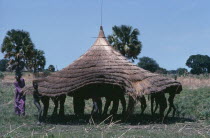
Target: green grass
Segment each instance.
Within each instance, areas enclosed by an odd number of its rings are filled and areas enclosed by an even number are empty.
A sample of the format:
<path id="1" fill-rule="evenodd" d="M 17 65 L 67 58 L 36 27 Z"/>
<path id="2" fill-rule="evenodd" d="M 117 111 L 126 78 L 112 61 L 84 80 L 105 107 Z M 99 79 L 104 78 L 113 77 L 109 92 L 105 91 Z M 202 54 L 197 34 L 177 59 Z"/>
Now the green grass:
<path id="1" fill-rule="evenodd" d="M 149 101 L 144 117 L 140 116 L 140 106 L 139 102 L 136 106 L 135 115 L 132 116 L 131 119 L 124 123 L 113 123 L 119 119 L 113 120 L 108 120 L 104 123 L 99 124 L 102 121 L 96 121 L 95 124 L 89 122 L 89 114 L 92 108 L 92 104 L 91 100 L 86 101 L 86 106 L 85 113 L 87 114 L 85 120 L 77 120 L 73 115 L 72 97 L 67 97 L 65 105 L 65 115 L 66 113 L 65 121 L 59 123 L 50 117 L 48 118 L 48 122 L 41 125 L 37 125 L 37 110 L 33 103 L 32 95 L 27 95 L 26 106 L 26 116 L 24 117 L 15 116 L 14 111 L 13 99 L 14 97 L 13 90 L 14 90 L 13 86 L 5 86 L 0 83 L 0 137 L 68 137 L 114 137 L 112 138 L 119 137 L 158 137 L 162 138 L 167 137 L 173 138 L 182 137 L 210 137 L 210 127 L 208 121 L 210 116 L 210 112 L 208 107 L 210 104 L 210 88 L 202 88 L 195 90 L 184 89 L 180 95 L 177 95 L 175 103 L 178 108 L 178 113 L 176 119 L 168 119 L 165 124 L 155 121 L 151 119 Z M 51 102 L 50 108 L 48 114 L 51 115 L 53 106 Z"/>
<path id="2" fill-rule="evenodd" d="M 175 101 L 178 111 L 177 114 L 178 116 L 183 117 L 190 118 L 198 120 L 209 120 L 210 118 L 210 88 L 206 87 L 207 88 L 202 88 L 194 90 L 184 89 L 184 91 L 179 95 L 177 95 L 177 97 Z"/>

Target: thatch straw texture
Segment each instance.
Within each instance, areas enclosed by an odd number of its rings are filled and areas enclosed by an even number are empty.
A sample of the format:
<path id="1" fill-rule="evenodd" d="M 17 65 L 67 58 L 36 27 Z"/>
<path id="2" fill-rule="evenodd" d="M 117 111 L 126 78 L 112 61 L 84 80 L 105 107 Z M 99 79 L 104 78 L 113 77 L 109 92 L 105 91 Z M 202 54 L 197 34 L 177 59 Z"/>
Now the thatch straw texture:
<path id="1" fill-rule="evenodd" d="M 124 88 L 125 92 L 130 95 L 135 96 L 139 96 L 159 92 L 173 90 L 173 92 L 178 93 L 182 90 L 180 83 L 174 80 L 169 78 L 163 77 L 161 75 L 155 74 L 140 68 L 130 62 L 110 45 L 106 39 L 103 30 L 101 26 L 100 30 L 99 35 L 97 39 L 91 48 L 83 55 L 78 59 L 68 66 L 60 71 L 56 72 L 49 76 L 45 79 L 39 82 L 39 91 L 42 95 L 53 96 L 64 94 L 68 94 L 74 92 L 79 89 L 85 86 L 95 84 L 107 84 L 116 85 Z"/>

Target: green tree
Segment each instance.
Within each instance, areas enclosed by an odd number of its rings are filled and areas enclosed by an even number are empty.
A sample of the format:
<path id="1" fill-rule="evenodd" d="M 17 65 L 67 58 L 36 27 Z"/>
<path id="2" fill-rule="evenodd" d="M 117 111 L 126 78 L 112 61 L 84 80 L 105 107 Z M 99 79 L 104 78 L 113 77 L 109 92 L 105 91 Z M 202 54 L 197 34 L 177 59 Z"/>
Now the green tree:
<path id="1" fill-rule="evenodd" d="M 176 75 L 177 71 L 178 70 L 168 70 L 167 73 L 170 74 Z"/>
<path id="2" fill-rule="evenodd" d="M 191 67 L 191 71 L 189 71 L 193 74 L 199 74 L 206 73 L 210 73 L 210 57 L 206 55 L 202 55 L 198 54 L 199 55 L 191 55 L 186 62 L 186 64 L 190 69 Z"/>
<path id="3" fill-rule="evenodd" d="M 48 70 L 52 72 L 55 72 L 55 67 L 53 65 L 49 65 Z"/>
<path id="4" fill-rule="evenodd" d="M 138 66 L 142 68 L 151 72 L 155 72 L 160 68 L 158 64 L 154 59 L 147 57 L 141 57 L 143 58 L 139 58 Z"/>
<path id="5" fill-rule="evenodd" d="M 21 30 L 17 30 L 11 29 L 13 30 L 8 31 L 5 37 L 1 46 L 1 52 L 5 54 L 5 56 L 4 57 L 9 59 L 10 60 L 9 64 L 12 65 L 16 72 L 16 74 L 20 74 L 21 72 L 21 71 L 26 64 L 28 60 L 30 60 L 32 57 L 32 53 L 34 49 L 34 44 L 33 44 L 29 34 L 28 32 Z"/>
<path id="6" fill-rule="evenodd" d="M 120 25 L 122 26 L 116 26 L 112 27 L 113 33 L 113 34 L 108 36 L 108 40 L 111 45 L 117 50 L 119 50 L 121 54 L 127 58 L 132 60 L 133 63 L 134 61 L 140 53 L 142 48 L 142 44 L 141 43 L 138 39 L 138 35 L 140 35 L 140 33 L 138 29 L 137 28 L 133 29 L 133 27 L 125 25 Z"/>
<path id="7" fill-rule="evenodd" d="M 167 69 L 160 67 L 156 70 L 156 73 L 163 74 L 167 74 Z"/>
<path id="8" fill-rule="evenodd" d="M 35 73 L 38 71 L 43 71 L 46 63 L 46 59 L 44 55 L 45 54 L 44 51 L 36 49 L 35 48 L 32 54 L 32 58 L 27 62 L 29 63 L 27 63 L 29 68 L 33 70 L 34 74 Z"/>
<path id="9" fill-rule="evenodd" d="M 9 61 L 10 60 L 5 59 L 1 59 L 3 60 L 0 60 L 0 71 L 6 71 L 7 65 Z"/>
<path id="10" fill-rule="evenodd" d="M 178 68 L 176 72 L 178 75 L 184 75 L 188 73 L 188 70 L 185 68 Z"/>

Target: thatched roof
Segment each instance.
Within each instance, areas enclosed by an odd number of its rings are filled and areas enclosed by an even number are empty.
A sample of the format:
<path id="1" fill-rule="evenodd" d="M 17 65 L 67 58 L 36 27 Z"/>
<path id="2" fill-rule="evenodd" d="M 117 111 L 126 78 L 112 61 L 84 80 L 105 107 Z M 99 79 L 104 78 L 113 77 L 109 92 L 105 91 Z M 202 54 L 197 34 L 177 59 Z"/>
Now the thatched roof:
<path id="1" fill-rule="evenodd" d="M 47 77 L 39 83 L 39 91 L 42 95 L 53 96 L 64 94 L 68 94 L 74 92 L 79 89 L 85 86 L 93 84 L 107 84 L 116 85 L 124 88 L 125 92 L 130 95 L 135 96 L 139 95 L 137 96 L 165 91 L 172 90 L 178 94 L 182 88 L 180 83 L 172 79 L 156 74 L 150 72 L 138 67 L 130 62 L 110 45 L 106 39 L 104 33 L 103 29 L 104 28 L 100 27 L 100 31 L 98 37 L 92 47 L 84 54 L 78 59 L 68 66 L 60 71 L 56 72 L 51 75 Z"/>

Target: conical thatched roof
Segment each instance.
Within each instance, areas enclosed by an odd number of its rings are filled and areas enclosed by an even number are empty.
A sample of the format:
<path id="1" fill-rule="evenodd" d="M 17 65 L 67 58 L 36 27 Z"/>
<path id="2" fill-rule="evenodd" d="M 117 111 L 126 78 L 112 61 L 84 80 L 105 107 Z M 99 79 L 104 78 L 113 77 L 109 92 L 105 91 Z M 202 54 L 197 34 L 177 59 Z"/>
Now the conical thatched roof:
<path id="1" fill-rule="evenodd" d="M 173 92 L 178 93 L 182 90 L 180 83 L 174 80 L 169 78 L 163 77 L 161 75 L 155 74 L 140 68 L 130 62 L 110 45 L 106 39 L 102 28 L 101 26 L 98 38 L 90 49 L 78 59 L 68 66 L 60 71 L 56 72 L 51 75 L 47 77 L 39 83 L 39 91 L 42 95 L 53 96 L 63 94 L 68 94 L 74 92 L 79 89 L 85 86 L 92 84 L 108 84 L 117 85 L 123 88 L 127 94 L 134 96 L 139 96 L 163 91 L 166 92 L 169 90 L 173 90 Z"/>

